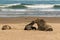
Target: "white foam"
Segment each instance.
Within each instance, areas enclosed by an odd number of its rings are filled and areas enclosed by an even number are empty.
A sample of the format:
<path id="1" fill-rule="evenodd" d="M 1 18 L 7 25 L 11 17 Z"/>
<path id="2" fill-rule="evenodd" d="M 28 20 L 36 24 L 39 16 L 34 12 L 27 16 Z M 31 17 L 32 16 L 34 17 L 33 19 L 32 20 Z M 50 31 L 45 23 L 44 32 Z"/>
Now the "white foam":
<path id="1" fill-rule="evenodd" d="M 1 9 L 1 11 L 26 11 L 26 9 Z"/>
<path id="2" fill-rule="evenodd" d="M 50 8 L 54 7 L 54 5 L 46 4 L 47 5 L 42 4 L 36 5 L 38 4 L 34 5 L 25 5 L 26 7 L 31 8 Z"/>
<path id="3" fill-rule="evenodd" d="M 18 5 L 20 5 L 20 3 L 17 3 L 13 4 L 6 4 L 6 7 Z"/>
<path id="4" fill-rule="evenodd" d="M 47 9 L 49 10 L 45 9 L 47 10 L 39 10 L 42 11 L 60 11 L 58 8 L 58 10 L 54 9 Z"/>
<path id="5" fill-rule="evenodd" d="M 2 8 L 11 6 L 20 5 L 22 3 L 17 3 L 13 4 L 2 4 L 2 6 L 0 6 Z"/>

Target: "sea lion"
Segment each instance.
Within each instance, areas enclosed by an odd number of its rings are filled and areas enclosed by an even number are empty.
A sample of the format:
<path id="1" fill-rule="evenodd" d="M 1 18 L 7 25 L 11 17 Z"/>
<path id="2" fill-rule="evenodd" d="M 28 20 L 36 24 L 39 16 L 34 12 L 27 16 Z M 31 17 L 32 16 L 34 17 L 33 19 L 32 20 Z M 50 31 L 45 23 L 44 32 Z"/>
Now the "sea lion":
<path id="1" fill-rule="evenodd" d="M 8 30 L 12 28 L 8 25 L 4 25 L 2 28 L 2 30 Z"/>
<path id="2" fill-rule="evenodd" d="M 38 30 L 45 31 L 53 31 L 52 27 L 49 25 L 47 25 L 45 20 L 41 19 L 36 19 L 38 20 L 35 20 L 36 25 L 37 23 L 38 29 Z"/>
<path id="3" fill-rule="evenodd" d="M 32 21 L 32 22 L 26 25 L 24 29 L 25 30 L 36 30 L 36 27 L 33 27 L 34 23 L 34 21 Z"/>

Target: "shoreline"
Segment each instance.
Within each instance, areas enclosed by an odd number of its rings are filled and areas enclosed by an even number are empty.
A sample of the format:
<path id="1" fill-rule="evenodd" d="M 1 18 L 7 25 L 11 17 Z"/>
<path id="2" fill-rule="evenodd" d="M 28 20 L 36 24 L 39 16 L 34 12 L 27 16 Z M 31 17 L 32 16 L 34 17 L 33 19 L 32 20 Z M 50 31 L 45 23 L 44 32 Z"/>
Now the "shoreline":
<path id="1" fill-rule="evenodd" d="M 5 18 L 1 17 L 0 18 L 0 23 L 5 23 L 3 22 L 10 23 L 8 22 L 13 23 L 17 23 L 24 22 L 28 22 L 38 19 L 36 18 L 43 19 L 47 22 L 50 23 L 60 23 L 60 17 L 3 17 Z"/>

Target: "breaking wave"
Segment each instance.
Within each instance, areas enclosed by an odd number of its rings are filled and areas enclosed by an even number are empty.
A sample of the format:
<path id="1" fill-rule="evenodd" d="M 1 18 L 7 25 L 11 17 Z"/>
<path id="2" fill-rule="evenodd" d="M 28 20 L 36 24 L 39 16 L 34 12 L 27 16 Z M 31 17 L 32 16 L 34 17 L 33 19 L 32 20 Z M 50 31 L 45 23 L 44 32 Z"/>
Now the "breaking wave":
<path id="1" fill-rule="evenodd" d="M 28 7 L 29 8 L 51 8 L 57 6 L 59 6 L 60 4 L 30 4 L 32 5 L 28 4 L 30 5 L 26 4 L 24 6 Z M 18 3 L 14 3 L 16 4 L 0 4 L 0 7 L 8 7 L 13 6 L 22 5 L 24 4 Z"/>
<path id="2" fill-rule="evenodd" d="M 50 9 L 50 10 L 54 8 L 55 9 L 55 8 L 60 8 L 60 4 L 31 4 L 31 5 L 30 4 L 29 5 L 28 4 L 15 3 L 15 4 L 0 4 L 0 7 L 2 11 L 25 11 L 26 9 L 24 9 L 24 7 L 27 7 L 28 9 Z M 19 8 L 17 9 L 18 5 L 19 5 Z M 23 7 L 23 8 L 21 9 L 21 7 Z M 11 9 L 10 7 L 12 7 Z M 22 5 L 24 5 L 22 6 Z M 21 6 L 21 7 L 20 7 Z"/>
<path id="3" fill-rule="evenodd" d="M 20 5 L 22 3 L 17 3 L 13 4 L 0 4 L 0 7 L 3 8 L 7 7 L 12 6 Z"/>

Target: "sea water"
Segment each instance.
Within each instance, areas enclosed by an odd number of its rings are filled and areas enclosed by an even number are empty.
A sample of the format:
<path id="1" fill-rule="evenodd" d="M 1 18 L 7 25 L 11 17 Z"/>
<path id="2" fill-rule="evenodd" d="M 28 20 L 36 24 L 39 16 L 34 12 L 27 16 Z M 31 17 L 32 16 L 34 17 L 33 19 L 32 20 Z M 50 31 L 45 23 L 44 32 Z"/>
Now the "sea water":
<path id="1" fill-rule="evenodd" d="M 16 5 L 21 4 L 30 4 L 28 5 L 24 5 L 28 7 L 29 8 L 24 9 L 10 9 L 4 8 L 0 8 L 0 17 L 25 17 L 26 15 L 26 17 L 30 16 L 35 17 L 60 17 L 60 8 L 53 8 L 55 4 L 56 5 L 60 5 L 60 1 L 59 0 L 57 1 L 58 0 L 52 1 L 43 1 L 45 0 L 41 1 L 42 0 L 38 1 L 40 0 L 36 1 L 37 0 L 34 1 L 30 0 L 32 1 L 28 0 L 24 1 L 26 0 L 21 1 L 23 0 L 3 0 L 5 1 L 0 0 L 0 7 L 5 7 L 5 6 L 13 4 L 12 5 L 12 6 L 16 4 Z M 8 5 L 6 5 L 6 4 L 7 4 Z M 30 5 L 31 4 L 33 5 Z M 2 5 L 4 6 L 1 6 Z M 39 5 L 40 5 L 40 6 L 39 7 Z"/>

